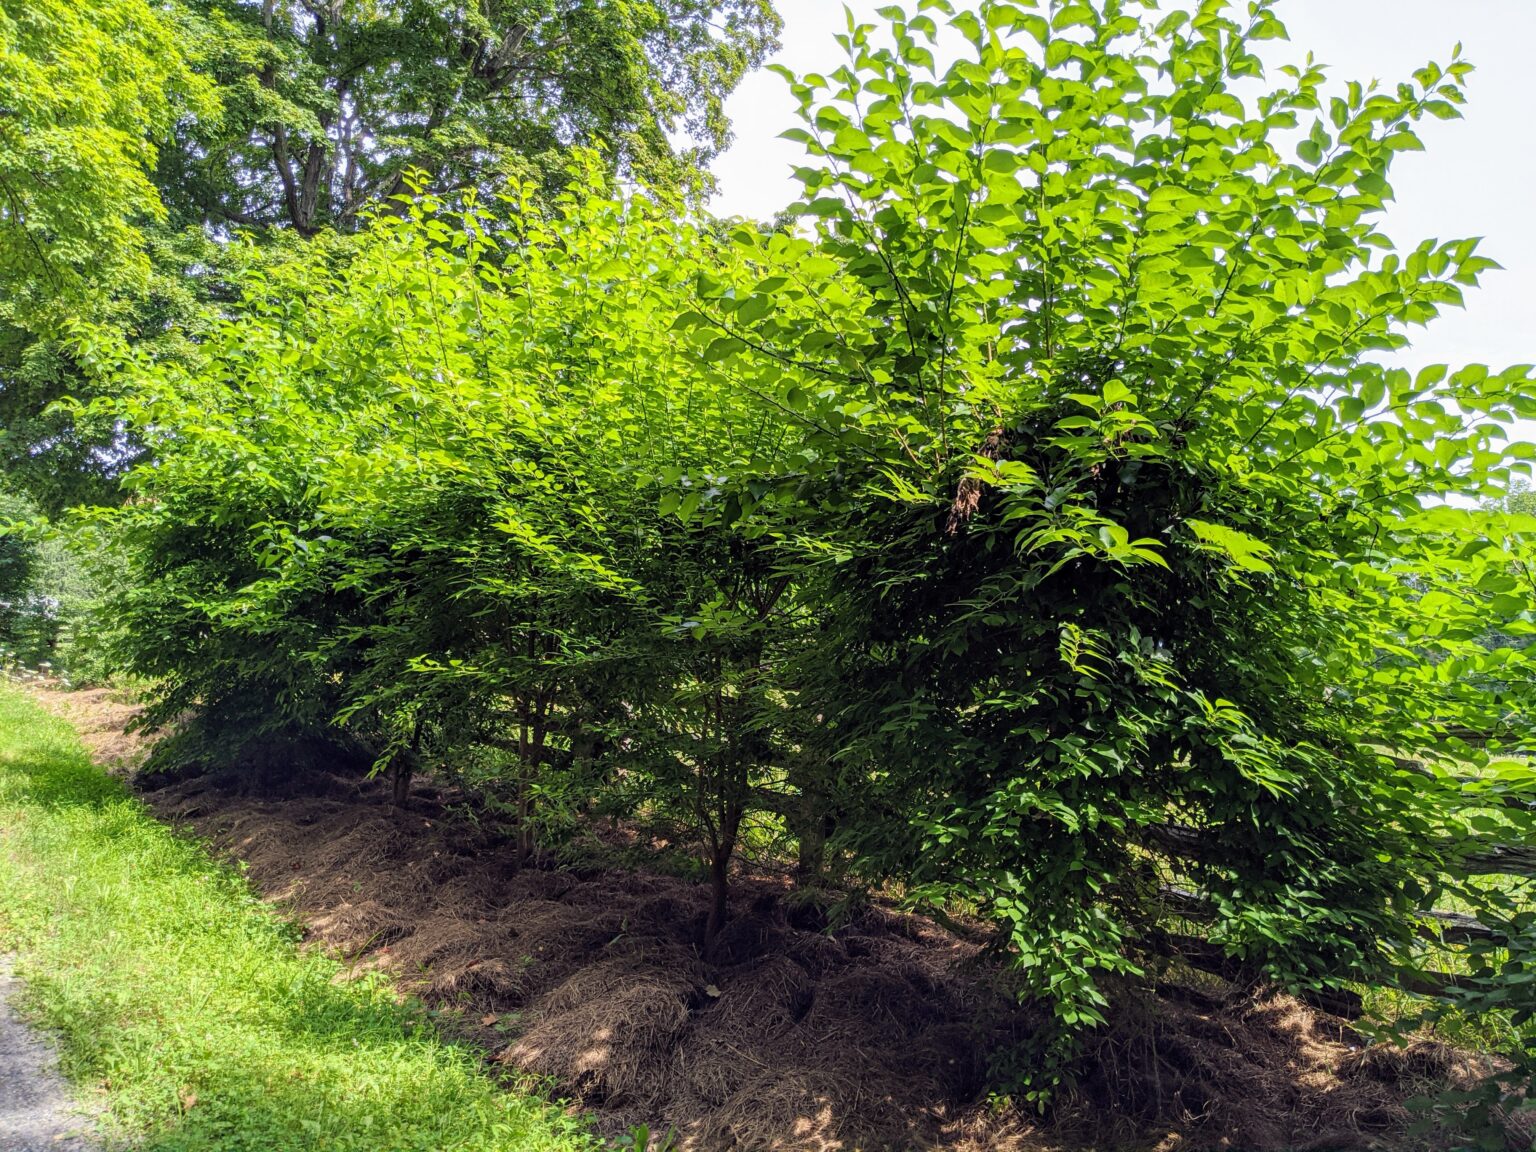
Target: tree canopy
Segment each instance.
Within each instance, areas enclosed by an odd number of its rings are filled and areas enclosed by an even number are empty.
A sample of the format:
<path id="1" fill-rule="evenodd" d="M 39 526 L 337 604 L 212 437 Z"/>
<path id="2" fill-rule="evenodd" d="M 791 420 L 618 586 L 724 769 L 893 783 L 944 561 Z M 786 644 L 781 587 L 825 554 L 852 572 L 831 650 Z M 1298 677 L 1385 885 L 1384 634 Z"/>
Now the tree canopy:
<path id="1" fill-rule="evenodd" d="M 219 116 L 180 124 L 161 165 L 159 187 L 179 219 L 219 226 L 289 227 L 307 235 L 325 226 L 356 228 L 363 214 L 403 190 L 407 169 L 427 173 L 434 186 L 495 188 L 530 172 L 559 173 L 563 153 L 573 144 L 603 144 L 618 168 L 652 182 L 685 186 L 703 179 L 703 164 L 723 147 L 730 134 L 722 103 L 743 76 L 775 46 L 779 20 L 768 0 L 480 0 L 447 4 L 414 0 L 362 3 L 351 0 L 184 0 L 198 35 L 199 70 L 216 81 L 224 102 Z"/>
<path id="2" fill-rule="evenodd" d="M 707 162 L 729 139 L 722 101 L 775 45 L 780 21 L 768 0 L 626 0 L 622 3 L 528 0 L 469 5 L 177 0 L 171 4 L 34 4 L 0 20 L 0 397 L 0 465 L 49 510 L 115 498 L 117 481 L 140 449 L 114 422 L 83 423 L 55 405 L 60 398 L 94 396 L 110 385 L 81 371 L 81 322 L 154 346 L 157 355 L 190 355 L 204 308 L 237 299 L 246 265 L 284 257 L 293 237 L 325 239 L 327 258 L 339 257 L 336 233 L 350 233 L 404 190 L 407 170 L 443 190 L 474 186 L 488 193 L 530 177 L 553 189 L 573 145 L 601 145 L 607 166 L 627 177 L 697 193 L 707 184 Z M 228 242 L 254 239 L 266 252 Z"/>
<path id="3" fill-rule="evenodd" d="M 162 233 L 166 213 L 152 178 L 163 143 L 183 116 L 217 117 L 218 101 L 207 81 L 194 73 L 175 12 L 145 0 L 69 3 L 43 0 L 0 10 L 0 464 L 10 484 L 25 488 L 55 512 L 79 499 L 101 499 L 112 491 L 113 428 L 83 428 L 47 409 L 53 401 L 72 392 L 90 393 L 68 344 L 71 326 L 103 324 L 165 342 L 168 327 L 191 316 L 198 293 L 181 278 L 186 266 L 166 258 L 179 244 Z"/>
<path id="4" fill-rule="evenodd" d="M 165 215 L 150 177 L 159 148 L 178 116 L 191 109 L 217 114 L 206 83 L 192 76 L 176 26 L 160 6 L 141 0 L 118 2 L 41 0 L 0 12 L 0 289 L 0 322 L 15 323 L 42 312 L 56 316 L 66 307 L 81 307 L 86 291 L 107 292 L 117 283 L 139 284 L 147 272 L 145 245 L 140 226 Z"/>

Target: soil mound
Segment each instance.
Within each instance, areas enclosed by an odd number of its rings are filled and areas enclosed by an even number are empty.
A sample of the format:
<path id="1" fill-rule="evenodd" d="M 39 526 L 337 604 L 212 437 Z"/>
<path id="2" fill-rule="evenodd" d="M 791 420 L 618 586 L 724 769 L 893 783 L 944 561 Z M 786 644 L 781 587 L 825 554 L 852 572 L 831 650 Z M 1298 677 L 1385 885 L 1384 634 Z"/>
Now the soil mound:
<path id="1" fill-rule="evenodd" d="M 155 808 L 247 862 L 252 881 L 358 969 L 381 967 L 431 1003 L 463 1008 L 464 1026 L 511 1070 L 549 1079 L 614 1134 L 635 1123 L 677 1131 L 683 1152 L 842 1152 L 921 1149 L 1000 1152 L 1070 1148 L 1294 1150 L 1410 1148 L 1408 1099 L 1431 1087 L 1466 1084 L 1483 1071 L 1452 1050 L 1432 1045 L 1402 1051 L 1370 1048 L 1344 1023 L 1283 996 L 1254 994 L 1193 973 L 1123 997 L 1113 1029 L 1095 1039 L 1086 1073 L 1048 1121 L 987 1099 L 988 1071 L 995 1058 L 1027 1040 L 1038 1020 L 991 982 L 977 949 L 927 921 L 875 906 L 837 930 L 822 933 L 775 879 L 743 878 L 734 885 L 733 918 L 707 962 L 697 947 L 708 905 L 705 891 L 680 878 L 643 872 L 515 870 L 510 851 L 450 812 L 456 797 L 421 786 L 406 811 L 391 809 L 384 783 L 337 776 L 308 797 L 272 800 L 223 792 L 207 779 L 176 783 L 148 795 Z"/>

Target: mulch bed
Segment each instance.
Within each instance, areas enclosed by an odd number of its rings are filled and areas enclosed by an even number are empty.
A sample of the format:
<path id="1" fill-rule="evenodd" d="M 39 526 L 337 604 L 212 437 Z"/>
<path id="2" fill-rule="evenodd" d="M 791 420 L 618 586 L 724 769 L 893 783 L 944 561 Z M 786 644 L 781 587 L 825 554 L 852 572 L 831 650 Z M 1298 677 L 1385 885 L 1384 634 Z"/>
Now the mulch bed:
<path id="1" fill-rule="evenodd" d="M 1370 1046 L 1346 1024 L 1280 994 L 1233 987 L 1190 972 L 1120 996 L 1112 1028 L 1093 1038 L 1085 1073 L 1047 1119 L 989 1099 L 987 1073 L 995 1056 L 1027 1041 L 1039 1019 L 1000 988 L 976 948 L 928 921 L 876 904 L 832 932 L 777 879 L 742 877 L 734 883 L 731 919 L 707 962 L 698 948 L 707 909 L 707 892 L 684 879 L 645 871 L 515 869 L 511 850 L 449 811 L 454 796 L 420 787 L 405 812 L 391 808 L 385 783 L 328 775 L 307 779 L 305 795 L 276 799 L 241 794 L 201 777 L 146 793 L 155 810 L 246 863 L 252 883 L 358 971 L 379 968 L 431 1004 L 462 1008 L 465 1027 L 511 1072 L 546 1079 L 612 1133 L 637 1123 L 677 1131 L 681 1150 L 815 1152 L 926 1148 L 973 1152 L 1073 1148 L 1294 1150 L 1410 1148 L 1408 1098 L 1439 1086 L 1468 1084 L 1480 1072 L 1474 1061 L 1441 1044 L 1421 1043 L 1409 1052 Z"/>

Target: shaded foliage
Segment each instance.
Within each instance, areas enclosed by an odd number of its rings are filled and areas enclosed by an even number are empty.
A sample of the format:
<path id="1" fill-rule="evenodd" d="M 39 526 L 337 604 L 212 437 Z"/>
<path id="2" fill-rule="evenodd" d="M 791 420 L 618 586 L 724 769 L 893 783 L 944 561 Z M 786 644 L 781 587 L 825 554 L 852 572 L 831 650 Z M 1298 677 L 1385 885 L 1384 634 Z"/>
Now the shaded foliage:
<path id="1" fill-rule="evenodd" d="M 299 0 L 188 0 L 188 19 L 197 32 L 199 71 L 215 81 L 224 99 L 218 116 L 184 121 L 162 157 L 157 181 L 177 218 L 220 226 L 288 227 L 307 235 L 327 226 L 355 227 L 366 211 L 404 190 L 407 170 L 428 174 L 436 188 L 473 186 L 492 191 L 531 173 L 559 174 L 562 156 L 572 144 L 607 143 L 617 167 L 652 181 L 685 186 L 703 179 L 702 166 L 729 138 L 722 102 L 743 76 L 773 49 L 780 22 L 768 0 L 634 0 L 608 5 L 579 0 L 480 0 L 448 4 L 401 0 L 380 4 Z"/>

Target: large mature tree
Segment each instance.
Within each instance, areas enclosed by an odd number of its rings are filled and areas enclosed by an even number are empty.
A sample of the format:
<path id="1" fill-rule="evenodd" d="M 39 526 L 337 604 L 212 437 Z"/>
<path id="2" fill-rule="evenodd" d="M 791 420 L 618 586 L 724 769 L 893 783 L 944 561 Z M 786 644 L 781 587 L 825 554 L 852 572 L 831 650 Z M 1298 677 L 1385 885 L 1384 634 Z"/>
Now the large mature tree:
<path id="1" fill-rule="evenodd" d="M 769 0 L 456 0 L 188 0 L 202 30 L 203 67 L 224 91 L 224 112 L 218 120 L 194 119 L 182 125 L 160 168 L 160 184 L 167 201 L 183 219 L 222 225 L 285 226 L 308 235 L 328 225 L 352 228 L 365 207 L 401 190 L 407 169 L 425 170 L 437 187 L 500 187 L 512 172 L 548 167 L 573 142 L 602 142 L 619 168 L 660 183 L 687 184 L 702 179 L 702 166 L 729 138 L 722 102 L 743 75 L 773 48 L 780 22 Z"/>

